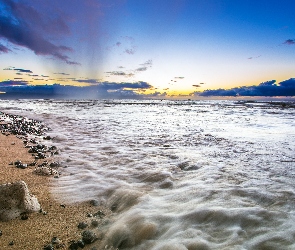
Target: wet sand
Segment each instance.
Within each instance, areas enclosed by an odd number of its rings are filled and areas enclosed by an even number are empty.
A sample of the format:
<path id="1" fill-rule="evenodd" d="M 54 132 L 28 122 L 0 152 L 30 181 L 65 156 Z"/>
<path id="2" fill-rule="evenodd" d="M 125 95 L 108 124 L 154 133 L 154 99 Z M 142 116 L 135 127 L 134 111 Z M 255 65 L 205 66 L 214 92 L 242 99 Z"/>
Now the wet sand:
<path id="1" fill-rule="evenodd" d="M 93 214 L 101 209 L 107 215 L 108 211 L 101 207 L 92 205 L 88 202 L 71 205 L 58 203 L 50 194 L 50 186 L 53 176 L 41 176 L 34 173 L 35 167 L 29 167 L 25 169 L 21 169 L 9 164 L 19 159 L 23 163 L 30 163 L 34 161 L 33 155 L 29 154 L 22 141 L 13 135 L 7 135 L 0 134 L 0 184 L 15 182 L 22 180 L 26 182 L 31 194 L 37 197 L 42 209 L 46 212 L 45 216 L 42 212 L 31 213 L 26 221 L 19 218 L 6 222 L 0 222 L 0 229 L 3 233 L 0 237 L 0 250 L 11 249 L 20 249 L 24 250 L 41 249 L 50 243 L 53 237 L 57 237 L 61 240 L 62 244 L 59 249 L 68 249 L 71 241 L 81 239 L 82 230 L 77 227 L 78 223 L 84 221 L 91 222 L 91 218 L 88 217 L 89 213 Z M 99 229 L 90 226 L 86 229 L 95 230 L 96 235 L 100 237 L 99 233 Z M 93 248 L 92 243 L 84 247 L 85 250 Z M 101 218 L 99 223 L 103 223 Z"/>

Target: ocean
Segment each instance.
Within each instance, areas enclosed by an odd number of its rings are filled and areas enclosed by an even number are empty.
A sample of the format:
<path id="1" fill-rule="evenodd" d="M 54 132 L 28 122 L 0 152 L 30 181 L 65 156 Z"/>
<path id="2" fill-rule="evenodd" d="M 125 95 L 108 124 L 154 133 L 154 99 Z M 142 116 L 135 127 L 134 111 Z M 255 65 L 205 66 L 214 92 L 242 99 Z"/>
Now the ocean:
<path id="1" fill-rule="evenodd" d="M 58 147 L 60 153 L 56 157 L 63 167 L 61 178 L 53 179 L 52 193 L 56 199 L 66 203 L 80 202 L 94 199 L 113 210 L 113 215 L 101 230 L 105 235 L 102 244 L 121 249 L 180 249 L 238 249 L 295 249 L 295 108 L 287 103 L 270 102 L 137 100 L 0 100 L 0 111 L 21 115 L 40 120 L 50 127 L 48 134 L 54 139 L 44 142 Z"/>

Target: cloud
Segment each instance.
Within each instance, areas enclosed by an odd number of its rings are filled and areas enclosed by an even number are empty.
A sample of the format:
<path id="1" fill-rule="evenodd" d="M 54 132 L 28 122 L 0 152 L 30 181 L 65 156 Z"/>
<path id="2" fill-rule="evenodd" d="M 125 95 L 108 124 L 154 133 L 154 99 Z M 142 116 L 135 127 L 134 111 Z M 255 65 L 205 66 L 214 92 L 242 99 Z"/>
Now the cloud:
<path id="1" fill-rule="evenodd" d="M 30 70 L 29 70 L 18 68 L 14 68 L 13 70 L 23 73 L 34 73 Z"/>
<path id="2" fill-rule="evenodd" d="M 101 81 L 97 79 L 73 79 L 71 78 L 73 81 L 81 83 L 95 84 L 99 84 Z"/>
<path id="3" fill-rule="evenodd" d="M 0 15 L 0 38 L 8 40 L 10 43 L 27 48 L 33 51 L 36 55 L 51 56 L 68 64 L 79 64 L 76 62 L 70 61 L 69 57 L 64 52 L 68 52 L 73 50 L 66 46 L 61 45 L 61 46 L 56 45 L 49 41 L 46 37 L 47 36 L 46 32 L 51 31 L 55 35 L 60 32 L 60 33 L 68 31 L 66 24 L 59 18 L 48 20 L 48 22 L 44 21 L 44 15 L 39 14 L 32 6 L 26 5 L 19 2 L 15 2 L 11 0 L 3 0 L 5 12 L 7 15 Z M 52 24 L 50 25 L 45 25 L 45 23 L 50 24 L 49 20 L 56 24 L 56 26 Z"/>
<path id="4" fill-rule="evenodd" d="M 184 79 L 184 77 L 173 77 L 176 79 Z"/>
<path id="5" fill-rule="evenodd" d="M 197 88 L 202 86 L 199 86 L 201 85 L 196 84 L 192 85 L 192 86 Z"/>
<path id="6" fill-rule="evenodd" d="M 24 86 L 28 85 L 28 82 L 26 81 L 20 81 L 10 80 L 6 80 L 8 81 L 4 81 L 0 82 L 0 89 L 1 87 L 16 86 Z"/>
<path id="7" fill-rule="evenodd" d="M 5 46 L 1 44 L 0 45 L 0 53 L 7 53 L 12 50 L 9 49 Z"/>
<path id="8" fill-rule="evenodd" d="M 295 44 L 295 39 L 289 39 L 287 40 L 282 44 L 293 45 Z"/>
<path id="9" fill-rule="evenodd" d="M 256 59 L 262 56 L 263 55 L 259 55 L 255 57 L 250 57 L 248 58 L 249 60 Z"/>
<path id="10" fill-rule="evenodd" d="M 127 89 L 125 88 L 132 89 L 148 89 L 152 87 L 151 85 L 146 82 L 141 81 L 133 83 L 125 82 L 118 83 L 114 82 L 102 82 L 101 80 L 95 79 L 76 79 L 72 81 L 82 83 L 86 83 L 94 85 L 96 85 L 98 88 L 106 90 L 112 90 Z"/>
<path id="11" fill-rule="evenodd" d="M 52 74 L 63 75 L 71 75 L 67 73 L 59 72 L 61 73 L 54 73 Z"/>
<path id="12" fill-rule="evenodd" d="M 147 67 L 139 67 L 141 68 L 138 68 L 134 71 L 140 72 L 148 70 L 147 69 Z"/>
<path id="13" fill-rule="evenodd" d="M 4 81 L 0 83 L 0 91 L 7 93 L 2 97 L 7 98 L 51 98 L 71 98 L 75 99 L 80 98 L 86 99 L 113 98 L 125 98 L 142 99 L 145 95 L 137 93 L 141 90 L 149 89 L 153 87 L 145 82 L 137 82 L 133 83 L 125 82 L 120 83 L 110 82 L 101 82 L 96 85 L 92 85 L 83 87 L 71 86 L 66 86 L 58 84 L 48 85 L 28 85 L 28 82 L 24 81 Z M 98 82 L 94 79 L 84 79 L 83 81 L 89 81 Z"/>
<path id="14" fill-rule="evenodd" d="M 276 84 L 276 80 L 272 80 L 260 83 L 259 85 L 247 86 L 240 87 L 229 89 L 206 90 L 200 93 L 201 92 L 195 92 L 195 96 L 251 96 L 295 96 L 295 78 L 291 78 Z"/>
<path id="15" fill-rule="evenodd" d="M 118 76 L 124 76 L 127 74 L 125 72 L 121 71 L 111 71 L 109 72 L 105 72 L 108 74 Z"/>
<path id="16" fill-rule="evenodd" d="M 136 50 L 135 52 L 135 48 L 130 48 L 132 49 L 125 49 L 125 51 L 124 52 L 130 55 L 131 55 L 135 54 Z"/>
<path id="17" fill-rule="evenodd" d="M 126 73 L 122 71 L 110 71 L 108 72 L 104 72 L 107 74 L 117 76 L 132 77 L 134 76 L 134 72 L 133 74 L 132 72 Z"/>
<path id="18" fill-rule="evenodd" d="M 148 67 L 152 67 L 153 63 L 153 62 L 151 59 L 147 61 L 142 64 L 140 64 L 141 66 Z"/>
<path id="19" fill-rule="evenodd" d="M 163 97 L 167 96 L 167 93 L 166 92 L 160 93 L 162 92 L 155 91 L 155 92 L 144 96 L 149 97 Z"/>

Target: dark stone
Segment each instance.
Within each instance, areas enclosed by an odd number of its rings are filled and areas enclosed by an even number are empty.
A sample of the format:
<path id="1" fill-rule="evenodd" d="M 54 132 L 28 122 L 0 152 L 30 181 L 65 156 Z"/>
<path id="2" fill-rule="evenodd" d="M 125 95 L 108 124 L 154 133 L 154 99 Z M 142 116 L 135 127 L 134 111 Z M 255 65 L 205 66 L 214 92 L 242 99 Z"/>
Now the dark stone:
<path id="1" fill-rule="evenodd" d="M 100 223 L 96 220 L 93 220 L 91 223 L 92 226 L 97 227 L 99 224 Z"/>
<path id="2" fill-rule="evenodd" d="M 78 240 L 77 243 L 80 248 L 84 248 L 85 246 L 85 242 L 84 244 L 83 240 Z"/>
<path id="3" fill-rule="evenodd" d="M 82 239 L 85 243 L 86 244 L 90 244 L 94 242 L 97 238 L 96 234 L 93 232 L 89 230 L 85 230 L 87 231 L 83 231 L 82 234 Z"/>
<path id="4" fill-rule="evenodd" d="M 50 136 L 46 136 L 42 138 L 45 140 L 51 140 L 51 137 Z"/>
<path id="5" fill-rule="evenodd" d="M 21 215 L 21 220 L 27 220 L 29 218 L 27 214 L 25 213 Z"/>
<path id="6" fill-rule="evenodd" d="M 33 163 L 28 164 L 28 166 L 35 166 L 36 164 L 36 162 L 31 162 Z"/>
<path id="7" fill-rule="evenodd" d="M 74 241 L 73 240 L 69 246 L 69 250 L 78 250 L 79 246 L 77 242 Z"/>
<path id="8" fill-rule="evenodd" d="M 64 204 L 59 205 L 64 208 L 67 206 Z"/>
<path id="9" fill-rule="evenodd" d="M 54 250 L 54 248 L 52 244 L 47 244 L 49 245 L 44 246 L 43 250 Z"/>
<path id="10" fill-rule="evenodd" d="M 18 166 L 19 165 L 23 163 L 19 160 L 18 159 L 15 163 L 14 161 L 14 165 Z"/>
<path id="11" fill-rule="evenodd" d="M 91 199 L 90 204 L 94 206 L 99 206 L 99 201 L 97 200 L 92 200 Z"/>
<path id="12" fill-rule="evenodd" d="M 84 229 L 88 227 L 88 224 L 84 222 L 80 222 L 78 225 L 79 230 L 80 229 Z"/>
<path id="13" fill-rule="evenodd" d="M 3 234 L 1 230 L 0 231 L 0 236 L 2 236 L 2 234 Z"/>
<path id="14" fill-rule="evenodd" d="M 14 245 L 14 241 L 12 241 L 10 242 L 9 243 L 10 246 Z"/>
<path id="15" fill-rule="evenodd" d="M 51 241 L 52 244 L 61 244 L 61 242 L 59 238 L 57 237 L 53 237 Z"/>
<path id="16" fill-rule="evenodd" d="M 29 166 L 26 164 L 20 164 L 16 167 L 23 169 L 25 169 Z"/>
<path id="17" fill-rule="evenodd" d="M 93 216 L 103 218 L 105 215 L 103 211 L 99 210 L 99 211 L 93 214 Z"/>

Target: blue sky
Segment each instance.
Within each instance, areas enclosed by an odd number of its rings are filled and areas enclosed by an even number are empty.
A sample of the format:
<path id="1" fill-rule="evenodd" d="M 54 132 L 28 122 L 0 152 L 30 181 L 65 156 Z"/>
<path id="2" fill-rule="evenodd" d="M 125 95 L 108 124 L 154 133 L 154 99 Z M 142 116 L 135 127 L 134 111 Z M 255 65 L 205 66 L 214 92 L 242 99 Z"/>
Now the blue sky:
<path id="1" fill-rule="evenodd" d="M 257 1 L 249 0 L 240 1 L 232 0 L 107 0 L 62 0 L 0 0 L 0 84 L 5 85 L 49 85 L 53 84 L 83 86 L 110 86 L 109 92 L 133 92 L 139 95 L 178 97 L 180 95 L 196 96 L 207 90 L 226 89 L 255 86 L 263 82 L 276 80 L 276 85 L 295 76 L 295 19 L 294 15 L 295 1 L 291 0 L 261 0 Z"/>

